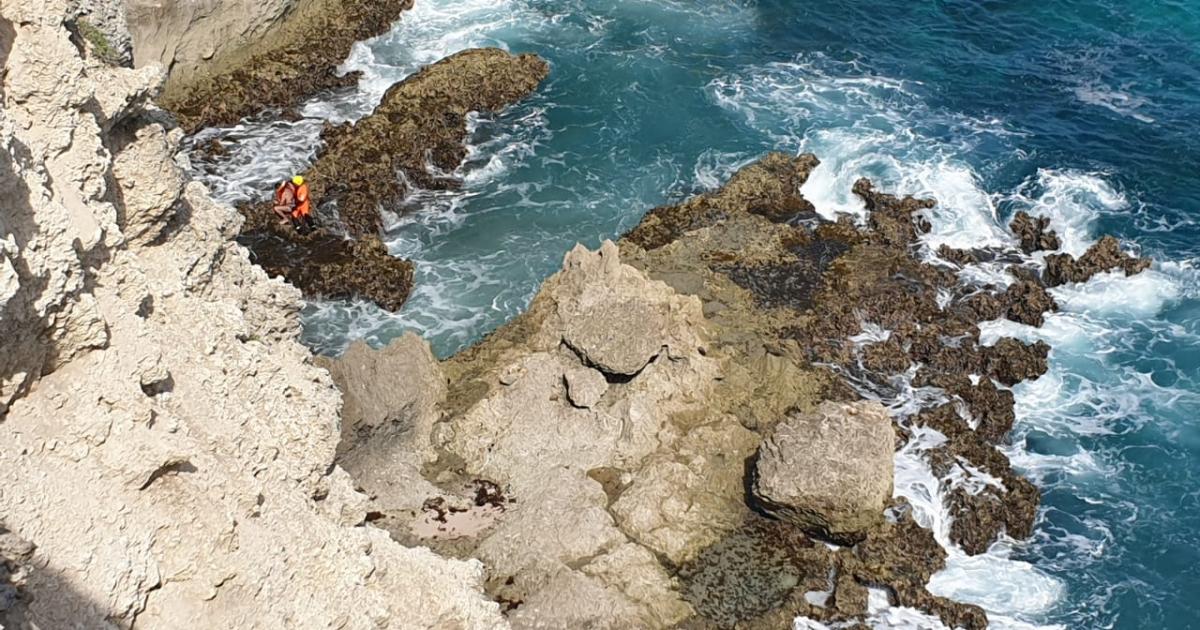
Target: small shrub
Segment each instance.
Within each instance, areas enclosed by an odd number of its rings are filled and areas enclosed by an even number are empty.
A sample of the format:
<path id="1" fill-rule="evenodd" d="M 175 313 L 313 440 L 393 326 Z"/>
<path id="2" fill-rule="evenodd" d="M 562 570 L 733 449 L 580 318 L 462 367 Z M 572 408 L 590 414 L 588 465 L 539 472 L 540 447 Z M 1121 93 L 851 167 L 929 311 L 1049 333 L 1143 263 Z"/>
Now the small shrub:
<path id="1" fill-rule="evenodd" d="M 77 26 L 79 34 L 89 45 L 92 52 L 102 61 L 111 65 L 120 65 L 122 61 L 122 54 L 111 45 L 106 35 L 98 28 L 84 19 L 78 19 Z"/>

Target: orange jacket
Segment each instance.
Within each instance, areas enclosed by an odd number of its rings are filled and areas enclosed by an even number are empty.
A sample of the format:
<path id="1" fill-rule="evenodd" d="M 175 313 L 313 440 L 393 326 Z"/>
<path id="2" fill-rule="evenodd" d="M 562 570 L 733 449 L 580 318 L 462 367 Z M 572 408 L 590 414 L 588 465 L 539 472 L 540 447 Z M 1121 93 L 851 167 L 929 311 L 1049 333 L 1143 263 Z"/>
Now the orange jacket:
<path id="1" fill-rule="evenodd" d="M 275 205 L 291 206 L 292 210 L 291 214 L 293 218 L 301 218 L 311 214 L 311 206 L 308 185 L 303 184 L 297 187 L 291 182 L 285 182 L 277 188 L 275 196 Z"/>
<path id="2" fill-rule="evenodd" d="M 295 204 L 292 217 L 297 218 L 308 217 L 311 213 L 311 208 L 309 190 L 307 183 L 297 186 L 295 192 Z"/>

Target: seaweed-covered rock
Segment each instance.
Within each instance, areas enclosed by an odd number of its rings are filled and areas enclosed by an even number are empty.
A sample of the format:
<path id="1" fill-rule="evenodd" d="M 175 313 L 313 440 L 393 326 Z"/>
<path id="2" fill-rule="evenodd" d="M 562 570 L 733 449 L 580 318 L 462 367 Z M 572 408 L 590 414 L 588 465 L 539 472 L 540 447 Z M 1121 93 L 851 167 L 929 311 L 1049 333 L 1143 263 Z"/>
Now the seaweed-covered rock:
<path id="1" fill-rule="evenodd" d="M 946 436 L 949 440 L 929 453 L 932 472 L 940 479 L 952 518 L 949 538 L 970 555 L 982 553 L 1003 533 L 1019 540 L 1031 536 L 1040 493 L 1032 483 L 1017 474 L 1002 453 L 992 446 L 981 431 L 972 431 L 953 405 L 949 404 L 919 413 L 914 424 L 931 427 Z"/>
<path id="2" fill-rule="evenodd" d="M 402 211 L 398 204 L 408 189 L 397 173 L 405 172 L 408 181 L 431 187 L 456 186 L 455 180 L 437 179 L 426 170 L 425 156 L 431 156 L 436 167 L 450 171 L 465 157 L 466 114 L 471 111 L 494 111 L 530 93 L 546 75 L 547 63 L 533 55 L 513 55 L 498 49 L 466 50 L 428 67 L 390 89 L 374 113 L 356 123 L 327 128 L 323 135 L 326 144 L 314 166 L 305 174 L 322 228 L 306 235 L 278 223 L 269 201 L 241 206 L 245 221 L 239 241 L 251 249 L 260 265 L 271 274 L 283 276 L 309 296 L 329 298 L 363 297 L 390 311 L 400 309 L 411 290 L 413 271 L 411 262 L 392 257 L 378 237 L 382 222 L 380 208 Z M 339 223 L 335 226 L 330 216 L 335 208 Z"/>
<path id="3" fill-rule="evenodd" d="M 760 507 L 770 514 L 795 523 L 817 536 L 842 543 L 860 541 L 868 530 L 882 521 L 883 511 L 892 492 L 894 439 L 890 414 L 878 403 L 841 404 L 825 402 L 813 413 L 792 416 L 780 423 L 759 449 L 754 475 L 753 493 Z"/>
<path id="4" fill-rule="evenodd" d="M 1018 211 L 1011 222 L 1009 227 L 1018 240 L 1022 251 L 1027 254 L 1042 250 L 1056 250 L 1062 245 L 1055 231 L 1049 229 L 1050 221 L 1047 217 L 1034 218 L 1024 211 Z"/>
<path id="5" fill-rule="evenodd" d="M 1148 268 L 1151 263 L 1150 259 L 1130 255 L 1122 251 L 1116 237 L 1104 236 L 1092 246 L 1078 259 L 1069 254 L 1053 254 L 1046 257 L 1046 267 L 1043 273 L 1043 278 L 1047 286 L 1054 287 L 1069 283 L 1084 282 L 1097 274 L 1118 269 L 1122 270 L 1126 276 L 1134 275 Z"/>
<path id="6" fill-rule="evenodd" d="M 378 236 L 368 235 L 352 241 L 323 230 L 306 234 L 273 230 L 269 232 L 243 233 L 237 240 L 252 251 L 252 260 L 272 276 L 281 276 L 310 296 L 334 299 L 365 298 L 388 310 L 399 310 L 412 288 L 413 266 L 410 261 L 392 256 Z"/>
<path id="7" fill-rule="evenodd" d="M 638 225 L 622 238 L 648 250 L 664 246 L 687 232 L 716 224 L 734 213 L 754 213 L 778 219 L 805 212 L 811 205 L 799 192 L 800 186 L 806 181 L 809 174 L 819 163 L 815 156 L 808 153 L 797 158 L 780 153 L 771 153 L 754 164 L 738 171 L 723 188 L 716 192 L 697 196 L 677 205 L 657 207 L 649 211 Z"/>
<path id="8" fill-rule="evenodd" d="M 1008 287 L 1004 294 L 1003 299 L 1008 304 L 1004 314 L 1007 319 L 1039 328 L 1045 322 L 1045 313 L 1057 311 L 1058 305 L 1051 295 L 1047 292 L 1046 288 L 1039 283 L 1025 280 L 1016 282 Z"/>
<path id="9" fill-rule="evenodd" d="M 494 112 L 532 93 L 549 72 L 548 63 L 533 54 L 514 55 L 494 47 L 461 51 L 427 67 L 390 88 L 373 114 L 356 122 L 329 128 L 322 135 L 325 145 L 313 167 L 305 174 L 314 196 L 322 205 L 334 202 L 343 225 L 352 236 L 376 233 L 382 224 L 379 207 L 398 210 L 397 204 L 408 190 L 396 174 L 403 171 L 412 183 L 425 188 L 449 188 L 458 182 L 437 177 L 426 169 L 426 160 L 445 172 L 455 169 L 467 155 L 464 143 L 468 112 Z"/>
<path id="10" fill-rule="evenodd" d="M 203 71 L 181 72 L 171 77 L 159 101 L 175 115 L 184 131 L 191 133 L 204 127 L 234 125 L 241 119 L 271 108 L 290 109 L 318 91 L 354 86 L 360 73 L 338 74 L 337 69 L 349 55 L 354 43 L 385 33 L 401 13 L 411 7 L 413 0 L 321 0 L 307 2 L 267 33 L 253 37 L 253 50 L 242 45 L 206 63 Z M 165 13 L 181 12 L 169 6 L 164 10 L 161 3 L 146 8 L 144 2 L 136 2 L 130 19 L 135 41 L 135 56 L 145 56 L 153 46 L 155 26 L 162 29 Z M 209 50 L 224 48 L 223 44 L 208 42 L 200 46 Z M 189 24 L 185 28 L 195 31 L 197 26 Z"/>
<path id="11" fill-rule="evenodd" d="M 991 376 L 1003 384 L 1011 386 L 1025 380 L 1037 379 L 1048 370 L 1047 359 L 1051 347 L 1043 341 L 1027 344 L 1012 338 L 1002 338 L 994 346 L 983 349 L 982 373 Z"/>

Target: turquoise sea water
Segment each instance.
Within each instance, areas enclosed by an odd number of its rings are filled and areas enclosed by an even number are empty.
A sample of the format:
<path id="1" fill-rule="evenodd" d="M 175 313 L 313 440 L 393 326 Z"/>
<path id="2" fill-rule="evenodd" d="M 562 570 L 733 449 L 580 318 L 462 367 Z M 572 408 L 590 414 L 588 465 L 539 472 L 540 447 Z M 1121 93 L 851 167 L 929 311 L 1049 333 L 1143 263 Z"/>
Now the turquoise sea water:
<path id="1" fill-rule="evenodd" d="M 1200 2 L 1063 0 L 807 1 L 420 0 L 391 33 L 357 48 L 346 67 L 366 72 L 358 91 L 319 98 L 306 107 L 309 121 L 248 123 L 236 129 L 207 132 L 231 140 L 234 154 L 220 165 L 199 165 L 218 193 L 233 201 L 260 193 L 266 183 L 310 159 L 322 118 L 349 119 L 368 111 L 387 86 L 421 66 L 462 48 L 489 44 L 538 53 L 552 62 L 552 75 L 536 95 L 500 115 L 474 120 L 463 192 L 412 194 L 413 213 L 388 220 L 391 251 L 416 261 L 418 289 L 404 311 L 392 316 L 366 304 L 316 303 L 306 309 L 306 341 L 334 353 L 355 337 L 381 343 L 410 328 L 427 336 L 441 355 L 453 353 L 519 312 L 576 241 L 593 246 L 632 227 L 647 208 L 718 186 L 733 170 L 769 150 L 813 151 L 824 161 L 804 191 L 823 214 L 862 213 L 849 185 L 865 174 L 886 190 L 937 197 L 929 244 L 976 245 L 1006 242 L 1006 221 L 1018 208 L 1050 217 L 1069 251 L 1079 254 L 1103 232 L 1158 260 L 1153 269 L 1134 278 L 1106 276 L 1055 291 L 1062 308 L 1040 331 L 1006 322 L 985 326 L 985 334 L 1047 339 L 1054 347 L 1047 376 L 1016 387 L 1019 419 L 1008 454 L 1046 493 L 1036 535 L 1030 542 L 1001 542 L 984 558 L 956 556 L 930 586 L 939 593 L 985 606 L 995 627 L 1134 628 L 1200 628 L 1200 280 L 1193 266 L 1200 249 Z M 912 498 L 931 527 L 945 527 L 936 497 L 920 466 L 898 468 L 897 489 Z M 919 616 L 881 610 L 873 622 L 879 627 L 938 627 Z M 982 267 L 965 274 L 965 281 L 1001 281 L 996 269 Z"/>

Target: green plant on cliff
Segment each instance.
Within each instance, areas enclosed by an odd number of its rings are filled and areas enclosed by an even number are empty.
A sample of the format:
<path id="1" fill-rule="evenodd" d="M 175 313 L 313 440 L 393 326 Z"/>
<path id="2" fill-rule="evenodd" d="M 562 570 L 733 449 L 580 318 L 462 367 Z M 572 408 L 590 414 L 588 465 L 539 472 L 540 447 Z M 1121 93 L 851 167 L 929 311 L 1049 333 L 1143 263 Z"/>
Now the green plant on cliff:
<path id="1" fill-rule="evenodd" d="M 120 65 L 122 60 L 120 52 L 111 45 L 106 35 L 98 28 L 85 19 L 78 19 L 77 28 L 80 35 L 89 45 L 90 51 L 102 61 L 111 65 Z"/>

